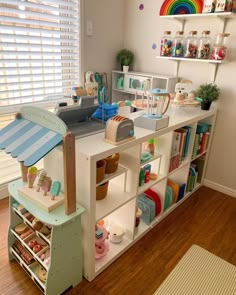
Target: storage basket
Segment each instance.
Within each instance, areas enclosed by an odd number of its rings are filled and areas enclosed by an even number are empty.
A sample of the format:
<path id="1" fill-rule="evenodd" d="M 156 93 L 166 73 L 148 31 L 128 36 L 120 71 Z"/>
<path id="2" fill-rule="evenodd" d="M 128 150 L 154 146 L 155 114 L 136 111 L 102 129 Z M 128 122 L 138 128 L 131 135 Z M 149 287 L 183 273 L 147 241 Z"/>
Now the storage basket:
<path id="1" fill-rule="evenodd" d="M 116 153 L 106 158 L 105 159 L 106 163 L 106 167 L 105 172 L 106 173 L 108 174 L 113 173 L 117 170 L 120 156 L 119 157 L 119 153 Z"/>
<path id="2" fill-rule="evenodd" d="M 98 183 L 102 181 L 104 179 L 106 167 L 106 162 L 103 158 L 102 160 L 97 161 L 96 166 L 96 183 Z"/>
<path id="3" fill-rule="evenodd" d="M 105 198 L 107 194 L 109 181 L 101 185 L 96 187 L 96 200 L 101 200 Z"/>

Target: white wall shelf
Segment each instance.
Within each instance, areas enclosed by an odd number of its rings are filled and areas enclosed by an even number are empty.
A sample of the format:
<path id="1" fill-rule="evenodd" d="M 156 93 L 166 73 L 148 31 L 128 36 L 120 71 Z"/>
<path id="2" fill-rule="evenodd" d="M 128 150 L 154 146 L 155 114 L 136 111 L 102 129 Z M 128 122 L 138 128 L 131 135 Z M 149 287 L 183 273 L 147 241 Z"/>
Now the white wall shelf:
<path id="1" fill-rule="evenodd" d="M 231 12 L 221 12 L 217 13 L 213 13 L 189 14 L 171 15 L 166 15 L 160 16 L 160 18 L 165 19 L 169 19 L 181 22 L 182 26 L 181 30 L 185 30 L 184 29 L 185 22 L 191 19 L 197 18 L 208 19 L 219 19 L 222 23 L 222 32 L 224 32 L 225 26 L 228 19 L 231 19 L 236 17 L 236 14 Z"/>
<path id="2" fill-rule="evenodd" d="M 145 94 L 146 90 L 157 88 L 165 89 L 167 92 L 173 92 L 177 81 L 177 77 L 173 76 L 166 75 L 153 73 L 135 72 L 130 71 L 130 72 L 125 73 L 121 71 L 112 70 L 112 102 L 116 102 L 122 100 L 134 97 L 135 94 L 142 96 L 141 95 Z M 119 86 L 118 88 L 118 80 L 123 78 L 123 87 Z M 144 87 L 144 83 L 147 83 L 147 88 Z"/>

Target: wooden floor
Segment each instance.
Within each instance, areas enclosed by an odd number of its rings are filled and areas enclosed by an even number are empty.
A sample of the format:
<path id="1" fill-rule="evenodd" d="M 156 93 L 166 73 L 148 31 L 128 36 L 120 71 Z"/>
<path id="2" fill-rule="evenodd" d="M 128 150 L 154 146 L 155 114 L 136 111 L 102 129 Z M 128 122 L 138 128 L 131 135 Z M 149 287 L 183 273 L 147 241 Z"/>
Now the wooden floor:
<path id="1" fill-rule="evenodd" d="M 84 294 L 88 295 L 92 294 L 101 295 L 108 294 L 131 295 L 151 295 L 175 266 L 191 245 L 196 244 L 200 246 L 231 263 L 236 265 L 236 198 L 230 197 L 205 187 L 201 188 L 145 236 L 109 267 L 92 282 L 90 283 L 84 279 L 78 286 L 66 292 L 65 295 L 78 294 Z M 21 268 L 15 261 L 8 263 L 7 252 L 7 229 L 9 220 L 8 211 L 8 199 L 0 200 L 0 295 L 16 295 L 23 294 L 25 295 L 42 294 Z"/>

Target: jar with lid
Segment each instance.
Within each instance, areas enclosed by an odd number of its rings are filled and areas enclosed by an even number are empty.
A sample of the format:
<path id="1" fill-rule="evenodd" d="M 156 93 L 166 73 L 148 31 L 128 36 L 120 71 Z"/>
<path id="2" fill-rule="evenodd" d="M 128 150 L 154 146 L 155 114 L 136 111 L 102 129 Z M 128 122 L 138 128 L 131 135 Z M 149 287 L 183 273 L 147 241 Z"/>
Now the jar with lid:
<path id="1" fill-rule="evenodd" d="M 186 43 L 184 57 L 189 58 L 196 58 L 197 54 L 198 44 L 197 31 L 190 31 L 188 38 L 186 39 Z"/>
<path id="2" fill-rule="evenodd" d="M 197 58 L 202 59 L 208 59 L 210 57 L 211 51 L 211 44 L 212 42 L 210 36 L 210 31 L 204 31 L 202 32 L 202 36 L 199 40 L 199 43 L 197 55 Z"/>
<path id="3" fill-rule="evenodd" d="M 227 40 L 229 35 L 231 34 L 227 33 L 220 33 L 217 35 L 217 39 L 215 44 L 212 49 L 212 59 L 215 60 L 224 60 L 226 56 L 227 48 L 225 45 L 227 44 Z"/>
<path id="4" fill-rule="evenodd" d="M 165 30 L 164 35 L 161 40 L 160 56 L 171 56 L 172 40 L 171 31 L 166 31 Z"/>
<path id="5" fill-rule="evenodd" d="M 183 57 L 184 55 L 184 42 L 185 40 L 183 36 L 183 31 L 178 31 L 177 30 L 176 35 L 173 40 L 172 49 L 172 57 Z"/>

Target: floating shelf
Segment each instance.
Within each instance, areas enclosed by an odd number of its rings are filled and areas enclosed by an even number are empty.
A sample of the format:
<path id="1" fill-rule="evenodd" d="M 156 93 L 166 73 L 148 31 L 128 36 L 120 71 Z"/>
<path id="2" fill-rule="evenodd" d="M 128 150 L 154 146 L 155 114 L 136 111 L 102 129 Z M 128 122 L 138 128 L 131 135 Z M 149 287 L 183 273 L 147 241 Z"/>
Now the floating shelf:
<path id="1" fill-rule="evenodd" d="M 210 13 L 192 14 L 188 14 L 170 15 L 163 15 L 159 17 L 169 19 L 183 20 L 181 21 L 187 20 L 193 18 L 210 18 L 208 17 L 215 18 L 223 18 L 221 19 L 230 18 L 234 18 L 236 15 L 235 13 L 229 12 L 220 12 L 218 13 Z"/>

